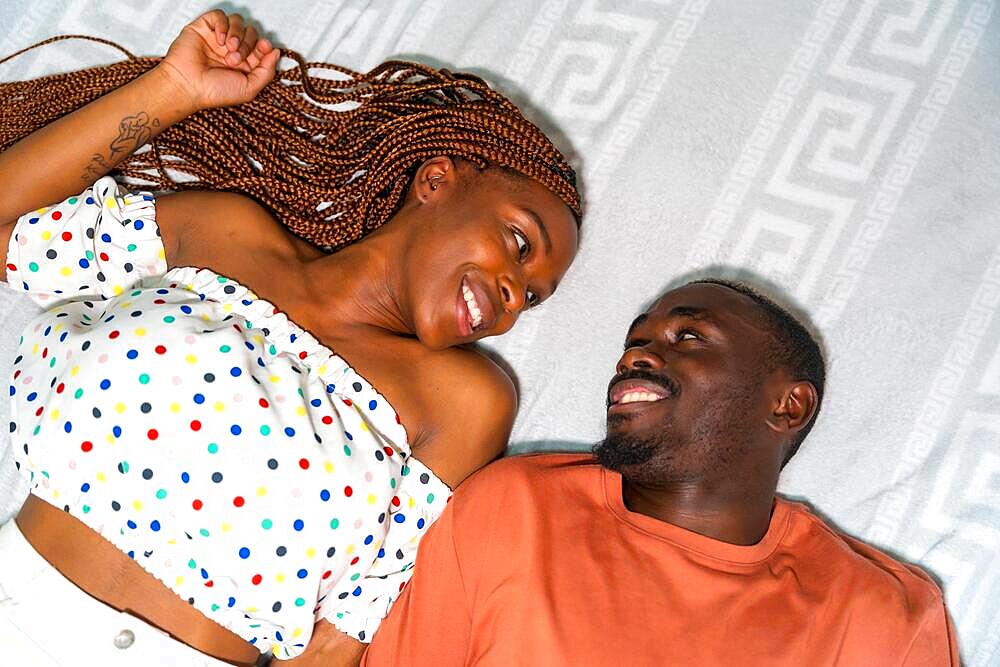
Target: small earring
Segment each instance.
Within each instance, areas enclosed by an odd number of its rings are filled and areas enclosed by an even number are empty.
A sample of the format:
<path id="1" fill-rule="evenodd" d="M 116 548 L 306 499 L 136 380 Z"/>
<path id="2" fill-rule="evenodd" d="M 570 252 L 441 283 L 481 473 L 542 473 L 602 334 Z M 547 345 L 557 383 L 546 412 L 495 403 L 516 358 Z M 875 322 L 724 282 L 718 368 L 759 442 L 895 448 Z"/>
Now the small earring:
<path id="1" fill-rule="evenodd" d="M 430 187 L 432 191 L 436 191 L 440 177 L 436 177 L 429 179 Z"/>

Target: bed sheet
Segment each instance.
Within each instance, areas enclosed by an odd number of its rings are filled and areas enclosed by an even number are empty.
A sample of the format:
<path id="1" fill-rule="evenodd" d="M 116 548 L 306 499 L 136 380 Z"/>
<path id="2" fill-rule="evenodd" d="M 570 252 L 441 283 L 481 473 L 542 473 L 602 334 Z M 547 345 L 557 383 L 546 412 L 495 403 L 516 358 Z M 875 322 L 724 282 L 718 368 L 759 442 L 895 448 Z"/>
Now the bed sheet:
<path id="1" fill-rule="evenodd" d="M 781 479 L 782 493 L 807 500 L 836 526 L 926 568 L 943 585 L 966 665 L 1000 665 L 1000 440 L 1000 39 L 994 0 L 617 0 L 470 2 L 466 0 L 225 2 L 44 0 L 0 3 L 0 54 L 61 32 L 107 36 L 139 54 L 161 54 L 183 24 L 210 6 L 243 11 L 265 26 L 272 40 L 319 59 L 364 69 L 392 56 L 477 72 L 510 93 L 572 156 L 583 179 L 587 213 L 579 256 L 556 297 L 525 317 L 513 333 L 489 345 L 515 372 L 522 400 L 510 450 L 584 449 L 602 436 L 605 391 L 630 320 L 664 288 L 698 276 L 746 277 L 803 311 L 821 333 L 829 364 L 828 393 L 819 423 Z M 0 79 L 18 78 L 110 61 L 116 53 L 90 44 L 65 43 L 0 66 Z M 14 292 L 2 292 L 0 364 L 9 369 L 18 332 L 35 308 Z M 19 492 L 9 464 L 0 463 L 1 519 L 16 507 Z"/>

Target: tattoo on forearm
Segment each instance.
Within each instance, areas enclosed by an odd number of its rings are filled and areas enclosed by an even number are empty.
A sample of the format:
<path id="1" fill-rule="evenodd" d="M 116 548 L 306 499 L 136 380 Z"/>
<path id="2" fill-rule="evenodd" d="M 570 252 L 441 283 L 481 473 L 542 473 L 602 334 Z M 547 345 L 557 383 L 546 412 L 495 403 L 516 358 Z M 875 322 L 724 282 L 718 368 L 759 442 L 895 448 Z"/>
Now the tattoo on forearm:
<path id="1" fill-rule="evenodd" d="M 140 112 L 133 116 L 127 116 L 120 121 L 120 134 L 110 145 L 112 160 L 123 153 L 130 153 L 148 141 L 152 133 L 152 129 L 160 127 L 158 119 L 150 119 L 146 112 Z"/>
<path id="2" fill-rule="evenodd" d="M 112 169 L 112 165 L 108 164 L 101 154 L 94 154 L 80 178 L 88 184 L 96 180 Z"/>
<path id="3" fill-rule="evenodd" d="M 160 126 L 159 120 L 155 118 L 151 119 L 146 112 L 142 111 L 134 115 L 123 117 L 119 123 L 119 133 L 109 146 L 110 153 L 107 158 L 100 154 L 94 154 L 81 176 L 81 180 L 90 183 L 111 170 L 119 160 L 149 141 L 153 131 Z"/>

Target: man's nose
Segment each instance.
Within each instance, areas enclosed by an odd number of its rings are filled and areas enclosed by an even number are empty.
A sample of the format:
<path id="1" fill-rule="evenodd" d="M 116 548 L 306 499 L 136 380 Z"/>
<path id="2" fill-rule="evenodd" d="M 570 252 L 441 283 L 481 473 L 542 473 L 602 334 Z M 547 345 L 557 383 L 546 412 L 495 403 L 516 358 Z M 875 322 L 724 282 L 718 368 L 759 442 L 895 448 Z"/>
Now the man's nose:
<path id="1" fill-rule="evenodd" d="M 617 365 L 616 369 L 619 374 L 635 369 L 647 369 L 656 370 L 662 368 L 664 364 L 663 359 L 648 345 L 631 347 L 626 350 L 621 357 Z"/>

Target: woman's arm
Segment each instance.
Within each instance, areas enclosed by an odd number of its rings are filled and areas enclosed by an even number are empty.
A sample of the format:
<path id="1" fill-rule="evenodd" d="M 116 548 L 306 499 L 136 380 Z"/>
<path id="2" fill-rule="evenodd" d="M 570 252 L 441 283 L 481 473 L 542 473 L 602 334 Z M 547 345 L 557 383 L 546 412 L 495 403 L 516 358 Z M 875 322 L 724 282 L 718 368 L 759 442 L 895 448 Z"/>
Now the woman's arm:
<path id="1" fill-rule="evenodd" d="M 12 224 L 19 215 L 76 193 L 109 171 L 141 145 L 149 141 L 164 129 L 203 108 L 236 104 L 250 100 L 273 78 L 279 53 L 238 15 L 228 16 L 217 10 L 205 14 L 184 28 L 172 45 L 163 61 L 141 77 L 35 132 L 0 154 L 0 225 Z M 4 229 L 0 241 L 5 241 L 11 231 Z M 6 254 L 6 243 L 2 244 L 0 259 Z"/>
<path id="2" fill-rule="evenodd" d="M 0 154 L 0 211 L 0 220 L 12 221 L 21 214 L 78 193 L 91 183 L 108 172 L 137 148 L 152 139 L 162 130 L 197 110 L 188 96 L 168 71 L 158 66 L 132 82 L 35 132 Z"/>

